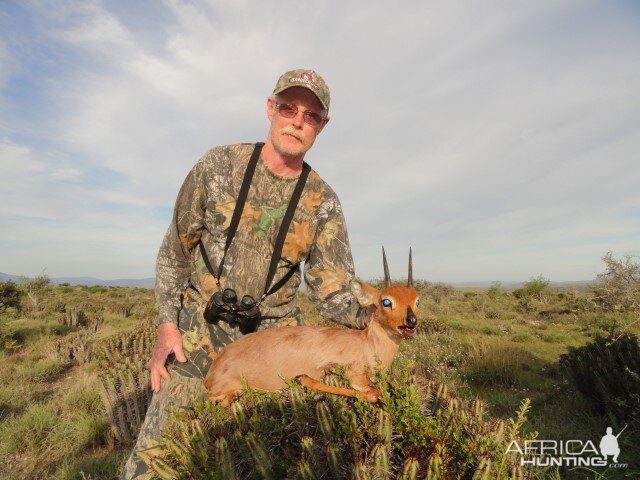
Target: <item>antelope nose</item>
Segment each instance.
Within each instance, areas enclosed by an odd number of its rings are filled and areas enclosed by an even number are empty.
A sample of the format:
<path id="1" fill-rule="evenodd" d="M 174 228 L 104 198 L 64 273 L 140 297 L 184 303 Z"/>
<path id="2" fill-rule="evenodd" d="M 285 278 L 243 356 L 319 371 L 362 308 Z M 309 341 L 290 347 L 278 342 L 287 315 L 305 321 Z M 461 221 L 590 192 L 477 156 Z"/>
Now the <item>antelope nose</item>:
<path id="1" fill-rule="evenodd" d="M 417 323 L 417 319 L 410 307 L 407 307 L 406 324 L 407 326 L 411 328 L 415 327 L 416 323 Z"/>

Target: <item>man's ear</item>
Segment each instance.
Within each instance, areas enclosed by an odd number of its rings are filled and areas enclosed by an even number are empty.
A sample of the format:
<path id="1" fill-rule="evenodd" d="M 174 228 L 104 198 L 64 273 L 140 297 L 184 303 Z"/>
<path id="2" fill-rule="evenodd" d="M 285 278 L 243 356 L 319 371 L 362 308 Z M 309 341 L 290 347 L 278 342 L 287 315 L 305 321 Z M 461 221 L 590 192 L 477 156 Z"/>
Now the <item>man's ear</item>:
<path id="1" fill-rule="evenodd" d="M 330 119 L 327 115 L 320 126 L 319 128 L 318 126 L 318 130 L 316 134 L 317 135 L 321 133 L 321 132 L 328 123 Z"/>
<path id="2" fill-rule="evenodd" d="M 379 291 L 370 285 L 363 282 L 356 280 L 352 280 L 350 284 L 352 291 L 356 299 L 361 307 L 365 308 L 371 305 L 378 306 L 380 295 Z"/>
<path id="3" fill-rule="evenodd" d="M 267 116 L 270 122 L 273 120 L 275 102 L 270 98 L 272 97 L 268 97 L 267 100 Z"/>

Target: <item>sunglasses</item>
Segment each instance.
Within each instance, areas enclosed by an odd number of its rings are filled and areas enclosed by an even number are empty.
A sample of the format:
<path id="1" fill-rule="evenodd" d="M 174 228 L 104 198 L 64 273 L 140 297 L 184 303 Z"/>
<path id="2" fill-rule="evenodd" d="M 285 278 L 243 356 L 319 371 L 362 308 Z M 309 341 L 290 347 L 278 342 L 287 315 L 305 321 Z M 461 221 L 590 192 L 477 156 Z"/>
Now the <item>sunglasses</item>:
<path id="1" fill-rule="evenodd" d="M 303 118 L 304 122 L 313 127 L 317 127 L 321 125 L 325 119 L 321 114 L 307 110 L 303 111 Z M 276 103 L 276 106 L 280 115 L 286 118 L 293 118 L 297 115 L 299 110 L 297 106 L 292 104 L 280 104 Z"/>

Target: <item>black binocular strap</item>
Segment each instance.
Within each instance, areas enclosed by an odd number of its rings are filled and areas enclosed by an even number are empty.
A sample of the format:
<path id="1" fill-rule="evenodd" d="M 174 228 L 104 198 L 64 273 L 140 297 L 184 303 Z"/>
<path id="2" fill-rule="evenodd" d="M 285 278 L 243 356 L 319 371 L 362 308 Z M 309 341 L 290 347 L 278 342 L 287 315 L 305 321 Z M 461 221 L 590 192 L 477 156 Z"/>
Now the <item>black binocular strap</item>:
<path id="1" fill-rule="evenodd" d="M 289 272 L 268 291 L 274 276 L 288 230 L 311 169 L 307 163 L 303 161 L 303 168 L 282 221 L 274 249 L 265 286 L 265 292 L 262 298 L 275 292 L 285 284 L 297 269 L 297 265 L 291 268 Z M 222 275 L 226 254 L 236 233 L 248 194 L 252 180 L 259 158 L 264 143 L 258 142 L 255 146 L 251 157 L 247 166 L 228 231 L 223 256 L 220 262 L 217 275 L 214 277 L 219 288 L 220 286 L 219 280 Z M 207 255 L 202 240 L 199 244 L 202 257 L 209 272 L 213 275 L 213 269 Z"/>
<path id="2" fill-rule="evenodd" d="M 279 281 L 270 291 L 269 289 L 273 280 L 289 228 L 306 182 L 311 169 L 307 163 L 303 161 L 303 168 L 295 187 L 293 193 L 282 221 L 280 229 L 274 246 L 274 250 L 271 261 L 265 285 L 263 298 L 273 293 L 284 285 L 285 282 Z M 291 268 L 287 275 L 290 276 L 297 267 L 297 265 Z"/>
<path id="3" fill-rule="evenodd" d="M 226 240 L 223 256 L 220 263 L 216 277 L 216 281 L 220 287 L 219 280 L 223 272 L 225 258 L 228 250 L 236 233 L 248 194 L 252 180 L 258 161 L 264 143 L 260 142 L 255 145 L 251 158 L 248 163 L 240 190 L 238 196 L 229 228 Z"/>

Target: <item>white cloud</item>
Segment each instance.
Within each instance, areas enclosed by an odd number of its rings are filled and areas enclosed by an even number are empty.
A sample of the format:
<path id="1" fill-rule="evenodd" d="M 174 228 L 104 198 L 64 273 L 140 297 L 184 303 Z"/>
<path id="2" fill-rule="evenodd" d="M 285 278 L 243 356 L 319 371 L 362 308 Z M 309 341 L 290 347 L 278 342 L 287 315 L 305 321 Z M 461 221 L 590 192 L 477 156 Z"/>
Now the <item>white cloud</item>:
<path id="1" fill-rule="evenodd" d="M 134 24 L 129 16 L 104 2 L 67 3 L 53 11 L 44 4 L 34 4 L 42 33 L 74 67 L 40 85 L 53 111 L 17 119 L 42 132 L 46 145 L 6 139 L 0 153 L 20 164 L 15 170 L 0 156 L 0 170 L 14 180 L 3 198 L 20 199 L 11 216 L 42 216 L 52 219 L 75 218 L 81 227 L 66 222 L 63 227 L 12 225 L 11 242 L 23 235 L 36 235 L 39 227 L 84 253 L 88 244 L 96 245 L 91 258 L 109 250 L 114 277 L 132 245 L 159 244 L 168 217 L 158 218 L 153 206 L 168 210 L 188 169 L 205 150 L 217 144 L 262 140 L 266 132 L 265 101 L 278 75 L 288 68 L 311 66 L 325 76 L 332 88 L 331 122 L 307 158 L 342 197 L 359 274 L 365 278 L 380 275 L 379 248 L 383 243 L 394 258 L 404 263 L 409 243 L 415 248 L 416 273 L 441 280 L 522 279 L 541 272 L 556 280 L 590 277 L 606 250 L 625 253 L 638 241 L 640 230 L 627 214 L 640 200 L 634 182 L 640 172 L 636 158 L 640 139 L 634 128 L 640 118 L 640 64 L 635 59 L 640 37 L 625 12 L 584 2 L 414 2 L 403 7 L 385 2 L 311 6 L 296 2 L 166 1 L 149 9 L 146 29 Z M 28 267 L 37 272 L 48 257 L 38 252 Z M 144 258 L 156 256 L 152 248 Z"/>

